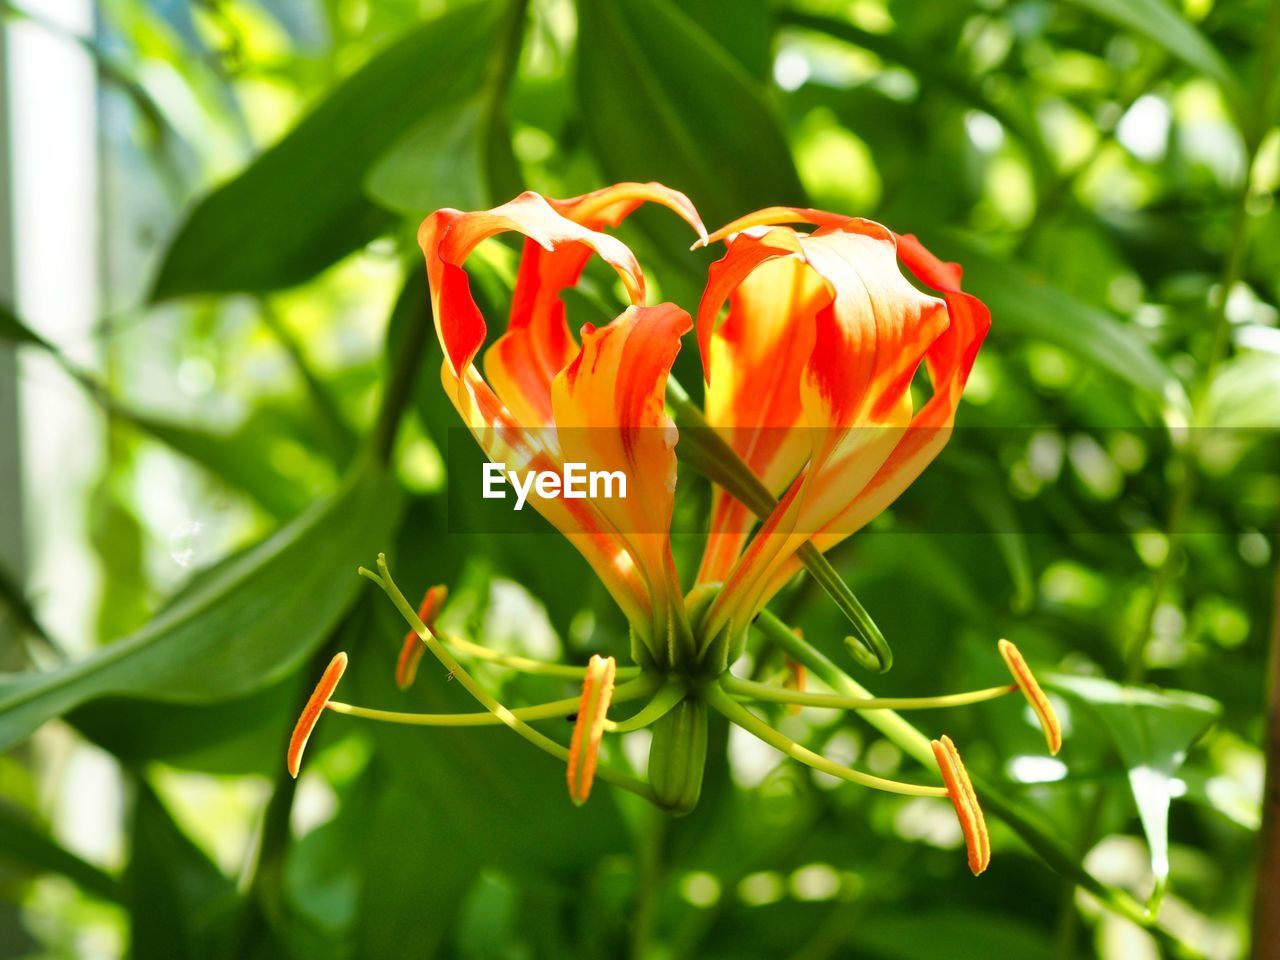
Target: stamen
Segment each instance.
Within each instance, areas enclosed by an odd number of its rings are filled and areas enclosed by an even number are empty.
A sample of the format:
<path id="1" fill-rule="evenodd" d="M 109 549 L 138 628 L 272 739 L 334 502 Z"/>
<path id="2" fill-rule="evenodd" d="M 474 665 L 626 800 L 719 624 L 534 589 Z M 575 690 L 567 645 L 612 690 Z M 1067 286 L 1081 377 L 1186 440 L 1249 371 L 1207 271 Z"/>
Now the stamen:
<path id="1" fill-rule="evenodd" d="M 392 578 L 383 553 L 377 555 L 377 573 L 362 567 L 357 568 L 358 574 L 378 585 L 436 658 L 482 706 L 528 742 L 562 762 L 569 762 L 569 751 L 562 745 L 534 729 L 503 706 L 477 682 L 422 623 Z M 655 795 L 647 783 L 620 771 L 601 768 L 596 772 L 600 778 L 638 795 L 652 802 L 656 802 Z"/>
<path id="2" fill-rule="evenodd" d="M 786 661 L 787 676 L 783 684 L 784 688 L 801 694 L 805 693 L 806 685 L 806 671 L 804 666 L 798 662 L 788 657 Z M 788 715 L 797 715 L 803 710 L 803 705 L 799 703 L 792 703 L 787 706 Z M 798 628 L 797 635 L 801 635 Z"/>
<path id="3" fill-rule="evenodd" d="M 516 708 L 504 708 L 504 713 L 488 711 L 453 713 L 424 713 L 393 711 L 367 707 L 331 700 L 325 706 L 333 712 L 358 718 L 403 725 L 433 727 L 469 727 L 507 724 L 507 717 L 523 722 L 569 718 L 574 719 L 580 706 L 580 697 L 572 697 Z M 657 677 L 643 677 L 615 687 L 611 702 L 615 704 L 632 701 L 649 695 L 658 689 L 661 682 Z M 616 725 L 606 721 L 606 730 L 613 730 Z"/>
<path id="4" fill-rule="evenodd" d="M 1001 639 L 998 644 L 999 650 L 1019 687 L 1038 718 L 1045 736 L 1049 751 L 1053 756 L 1058 753 L 1062 744 L 1062 729 L 1052 705 L 1040 686 L 1017 647 L 1006 639 Z"/>
<path id="5" fill-rule="evenodd" d="M 407 689 L 413 684 L 418 667 L 426 648 L 414 629 L 410 629 L 405 635 L 395 672 L 395 682 L 400 689 Z M 448 591 L 446 585 L 434 585 L 426 591 L 418 611 L 418 617 L 431 632 L 435 633 L 435 620 L 447 600 Z"/>
<path id="6" fill-rule="evenodd" d="M 721 685 L 712 684 L 705 691 L 707 703 L 730 721 L 781 752 L 813 768 L 845 780 L 898 795 L 939 797 L 948 796 L 948 790 L 941 787 L 908 783 L 883 778 L 847 767 L 825 758 L 782 734 L 731 698 Z"/>
<path id="7" fill-rule="evenodd" d="M 295 780 L 298 775 L 302 756 L 310 736 L 344 672 L 348 662 L 347 654 L 339 651 L 330 662 L 306 704 L 296 724 L 290 739 L 287 754 L 287 767 L 290 774 Z"/>
<path id="8" fill-rule="evenodd" d="M 467 657 L 482 660 L 526 674 L 566 678 L 581 681 L 585 673 L 585 668 L 554 663 L 521 656 L 501 653 L 457 636 L 437 632 L 437 638 L 447 647 Z M 631 679 L 639 676 L 641 672 L 638 667 L 620 667 L 616 671 L 617 679 Z"/>
<path id="9" fill-rule="evenodd" d="M 589 662 L 583 685 L 583 689 L 569 751 L 567 774 L 569 792 L 574 804 L 583 805 L 588 799 L 596 771 L 599 749 L 603 735 L 608 710 L 612 699 L 616 669 L 614 657 L 602 658 L 594 654 Z"/>
<path id="10" fill-rule="evenodd" d="M 639 730 L 652 724 L 676 707 L 684 698 L 687 692 L 683 683 L 669 679 L 657 692 L 650 702 L 626 720 L 618 721 L 606 720 L 604 726 L 605 732 L 624 733 Z M 622 702 L 622 693 L 629 685 L 625 685 L 614 690 L 613 703 Z"/>
<path id="11" fill-rule="evenodd" d="M 991 853 L 989 836 L 983 814 L 967 771 L 954 744 L 948 736 L 943 735 L 940 740 L 931 741 L 931 746 L 950 798 L 955 809 L 965 838 L 970 869 L 976 877 L 988 868 Z"/>
<path id="12" fill-rule="evenodd" d="M 790 690 L 788 685 L 782 687 L 743 679 L 727 674 L 721 679 L 721 685 L 732 694 L 755 700 L 797 705 L 856 711 L 909 710 L 936 709 L 970 705 L 1003 697 L 1018 689 L 1016 684 L 1006 684 L 995 687 L 931 697 L 901 697 L 889 698 L 852 696 Z"/>

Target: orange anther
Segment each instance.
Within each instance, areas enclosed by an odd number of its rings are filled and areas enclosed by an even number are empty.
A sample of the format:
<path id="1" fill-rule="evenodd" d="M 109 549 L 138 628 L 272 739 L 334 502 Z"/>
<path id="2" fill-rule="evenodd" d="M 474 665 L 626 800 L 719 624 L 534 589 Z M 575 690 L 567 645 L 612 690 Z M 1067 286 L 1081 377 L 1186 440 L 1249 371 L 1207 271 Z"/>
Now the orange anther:
<path id="1" fill-rule="evenodd" d="M 1007 640 L 1001 639 L 998 644 L 999 650 L 1020 689 L 1037 716 L 1042 727 L 1050 754 L 1057 755 L 1062 744 L 1062 729 L 1052 705 L 1035 678 L 1017 647 Z"/>
<path id="2" fill-rule="evenodd" d="M 423 655 L 424 645 L 414 630 L 409 630 L 405 636 L 396 666 L 395 681 L 398 687 L 405 690 L 413 684 L 419 663 Z M 448 591 L 445 585 L 436 585 L 427 590 L 418 611 L 418 616 L 431 632 L 435 633 L 435 621 L 447 599 Z"/>
<path id="3" fill-rule="evenodd" d="M 574 803 L 578 805 L 585 803 L 589 796 L 597 766 L 598 754 L 608 710 L 612 699 L 616 672 L 616 662 L 613 657 L 603 658 L 593 655 L 588 665 L 583 683 L 583 689 L 570 746 L 567 773 L 569 792 Z"/>
<path id="4" fill-rule="evenodd" d="M 315 727 L 322 712 L 327 705 L 347 666 L 348 660 L 346 653 L 338 652 L 330 662 L 306 704 L 296 724 L 290 739 L 287 754 L 287 768 L 293 778 L 298 776 L 302 756 L 310 736 Z"/>
<path id="5" fill-rule="evenodd" d="M 975 877 L 985 871 L 989 865 L 991 852 L 989 836 L 982 811 L 967 771 L 954 744 L 945 734 L 941 739 L 932 741 L 931 745 L 950 798 L 956 811 L 967 846 L 969 866 Z"/>

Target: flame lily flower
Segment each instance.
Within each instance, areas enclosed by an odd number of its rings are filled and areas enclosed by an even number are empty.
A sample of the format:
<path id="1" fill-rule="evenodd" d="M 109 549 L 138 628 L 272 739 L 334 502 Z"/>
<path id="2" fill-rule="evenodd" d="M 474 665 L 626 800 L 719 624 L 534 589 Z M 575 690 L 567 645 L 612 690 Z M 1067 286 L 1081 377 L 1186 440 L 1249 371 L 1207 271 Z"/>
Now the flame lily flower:
<path id="1" fill-rule="evenodd" d="M 438 210 L 420 228 L 436 329 L 445 354 L 440 375 L 447 395 L 489 459 L 519 470 L 562 471 L 569 461 L 622 472 L 630 479 L 629 497 L 571 500 L 531 493 L 528 500 L 581 551 L 630 622 L 634 667 L 595 655 L 585 668 L 504 655 L 439 628 L 443 588 L 415 614 L 379 556 L 379 572 L 360 571 L 384 590 L 410 626 L 396 676 L 406 687 L 417 658 L 428 649 L 484 708 L 475 714 L 420 714 L 378 710 L 331 701 L 333 684 L 321 685 L 299 724 L 302 745 L 323 709 L 363 718 L 426 726 L 503 724 L 565 764 L 571 800 L 585 803 L 595 778 L 608 780 L 679 814 L 693 808 L 700 790 L 710 708 L 802 763 L 852 782 L 902 795 L 950 798 L 960 819 L 975 874 L 985 869 L 991 852 L 978 798 L 954 744 L 945 736 L 912 753 L 942 785 L 890 780 L 835 763 L 789 739 L 745 704 L 872 711 L 875 725 L 931 743 L 889 712 L 979 704 L 1020 690 L 1032 706 L 1053 753 L 1062 742 L 1054 710 L 1015 646 L 1002 640 L 998 648 L 1015 682 L 936 697 L 876 699 L 766 609 L 771 598 L 801 567 L 801 550 L 826 550 L 865 525 L 895 500 L 946 445 L 968 374 L 991 322 L 987 309 L 962 289 L 959 267 L 936 260 L 916 239 L 867 220 L 807 209 L 775 207 L 753 213 L 708 235 L 688 198 L 659 184 L 625 183 L 565 201 L 527 193 L 489 211 Z M 675 304 L 647 305 L 644 276 L 632 252 L 608 232 L 644 202 L 667 207 L 694 228 L 700 245 L 726 241 L 696 311 L 697 340 L 707 384 L 705 418 L 735 462 L 779 500 L 762 523 L 731 492 L 716 486 L 707 549 L 687 594 L 676 571 L 669 541 L 678 436 L 664 402 L 672 365 L 694 318 Z M 480 243 L 503 232 L 525 238 L 505 331 L 486 347 L 490 327 L 471 293 L 465 262 Z M 457 657 L 578 681 L 581 695 L 514 709 L 501 705 L 469 673 Z M 575 285 L 593 254 L 615 271 L 630 304 L 609 324 L 570 331 L 561 294 Z M 789 673 L 784 683 L 755 683 L 730 674 L 754 623 L 786 655 Z M 648 781 L 600 760 L 604 734 L 653 727 Z M 569 747 L 533 727 L 534 722 L 576 717 Z M 642 698 L 648 702 L 626 719 L 609 719 L 612 707 Z M 917 406 L 913 384 L 923 368 L 928 399 Z M 806 689 L 811 674 L 836 692 Z M 300 745 L 289 753 L 295 771 Z"/>
<path id="2" fill-rule="evenodd" d="M 730 238 L 725 256 L 714 264 L 698 310 L 698 338 L 708 385 L 707 418 L 782 502 L 748 545 L 746 508 L 717 488 L 709 542 L 698 577 L 699 582 L 724 581 L 725 586 L 708 613 L 703 632 L 709 642 L 723 629 L 737 643 L 751 620 L 799 568 L 796 552 L 808 540 L 824 551 L 865 525 L 900 495 L 946 444 L 966 380 L 991 321 L 984 304 L 960 289 L 959 268 L 936 260 L 913 236 L 898 236 L 875 222 L 807 209 L 777 207 L 759 211 L 719 229 L 708 241 Z M 933 396 L 913 415 L 910 385 L 921 361 L 927 369 Z M 927 296 L 908 283 L 898 263 L 942 297 Z M 796 223 L 817 227 L 809 234 L 784 225 Z M 717 319 L 727 300 L 730 308 L 722 324 Z"/>
<path id="3" fill-rule="evenodd" d="M 671 304 L 646 307 L 644 277 L 630 249 L 600 229 L 616 225 L 645 201 L 669 207 L 705 236 L 700 219 L 687 197 L 656 184 L 623 184 L 567 201 L 551 201 L 531 192 L 493 210 L 471 213 L 440 209 L 420 226 L 419 241 L 425 255 L 437 332 L 445 352 L 441 375 L 446 392 L 492 462 L 506 463 L 511 470 L 562 470 L 565 461 L 590 462 L 595 469 L 620 470 L 631 479 L 632 495 L 620 500 L 580 501 L 531 495 L 531 503 L 581 551 L 631 622 L 635 640 L 632 651 L 638 662 L 670 667 L 675 654 L 689 649 L 687 622 L 668 537 L 676 474 L 674 427 L 663 409 L 666 380 L 684 334 L 691 329 L 690 315 Z M 480 242 L 507 231 L 526 237 L 506 333 L 484 354 L 487 381 L 473 363 L 487 336 L 487 325 L 474 300 L 463 264 Z M 633 305 L 606 327 L 584 326 L 580 349 L 568 329 L 561 292 L 576 283 L 593 252 L 616 271 Z"/>

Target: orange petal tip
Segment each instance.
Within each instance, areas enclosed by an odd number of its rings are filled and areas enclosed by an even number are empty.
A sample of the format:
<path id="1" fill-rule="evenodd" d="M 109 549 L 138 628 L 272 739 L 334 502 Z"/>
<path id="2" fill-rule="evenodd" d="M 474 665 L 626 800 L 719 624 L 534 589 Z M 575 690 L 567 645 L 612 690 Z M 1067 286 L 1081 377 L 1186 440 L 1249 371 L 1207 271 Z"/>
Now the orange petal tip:
<path id="1" fill-rule="evenodd" d="M 969 866 L 975 877 L 986 871 L 990 861 L 991 851 L 987 826 L 969 775 L 954 744 L 945 734 L 941 739 L 932 741 L 931 746 L 949 796 L 956 811 L 966 843 Z"/>
<path id="2" fill-rule="evenodd" d="M 326 707 L 346 668 L 348 661 L 347 653 L 340 652 L 333 657 L 303 709 L 290 738 L 287 755 L 287 767 L 291 776 L 296 779 L 299 773 L 302 756 L 308 741 L 323 711 Z"/>
<path id="3" fill-rule="evenodd" d="M 1015 645 L 1006 639 L 1001 639 L 998 644 L 998 648 L 1016 683 L 1036 715 L 1042 727 L 1050 753 L 1055 756 L 1062 747 L 1062 733 L 1061 726 L 1051 703 L 1031 671 L 1021 653 Z"/>
<path id="4" fill-rule="evenodd" d="M 571 799 L 578 805 L 584 804 L 589 796 L 597 767 L 598 755 L 608 711 L 612 699 L 616 674 L 616 662 L 613 657 L 603 658 L 593 655 L 588 665 L 583 683 L 583 689 L 570 746 L 567 773 L 568 786 Z"/>

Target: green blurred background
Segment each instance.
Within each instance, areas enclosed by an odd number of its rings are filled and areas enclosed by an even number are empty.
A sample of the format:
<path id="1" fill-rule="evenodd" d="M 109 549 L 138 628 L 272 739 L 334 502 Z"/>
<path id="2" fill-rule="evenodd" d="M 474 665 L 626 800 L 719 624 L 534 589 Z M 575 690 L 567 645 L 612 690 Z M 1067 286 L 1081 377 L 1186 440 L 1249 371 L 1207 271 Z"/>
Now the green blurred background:
<path id="1" fill-rule="evenodd" d="M 761 957 L 984 958 L 1248 956 L 1266 773 L 1264 715 L 1274 610 L 1280 409 L 1279 2 L 1259 0 L 921 0 L 687 0 L 206 0 L 5 2 L 0 404 L 0 740 L 0 956 L 57 957 Z M 673 821 L 602 785 L 581 811 L 567 801 L 562 769 L 506 732 L 384 729 L 326 716 L 296 787 L 283 773 L 283 745 L 304 694 L 333 648 L 352 654 L 343 696 L 396 709 L 469 709 L 463 694 L 429 663 L 410 695 L 390 682 L 403 626 L 353 569 L 387 548 L 407 593 L 449 582 L 448 627 L 496 648 L 583 663 L 592 651 L 626 652 L 625 624 L 574 550 L 531 517 L 524 535 L 465 533 L 446 496 L 451 410 L 440 388 L 414 228 L 436 206 L 489 207 L 528 187 L 561 198 L 625 179 L 658 180 L 688 193 L 711 228 L 759 206 L 795 201 L 876 219 L 958 262 L 995 317 L 949 448 L 891 512 L 832 556 L 896 648 L 897 664 L 876 692 L 919 694 L 1000 683 L 995 638 L 1013 638 L 1039 669 L 1086 677 L 1053 693 L 1069 732 L 1061 763 L 1049 760 L 1027 712 L 1008 700 L 927 718 L 963 745 L 967 761 L 1058 846 L 1056 870 L 993 817 L 995 861 L 980 880 L 969 877 L 954 816 L 945 802 L 874 795 L 785 761 L 768 749 L 714 725 L 707 788 L 694 815 Z M 623 230 L 658 298 L 694 308 L 710 261 L 668 214 L 642 211 Z M 909 763 L 858 719 L 807 708 L 783 729 L 835 758 L 887 775 Z M 773 608 L 839 660 L 840 616 L 819 589 L 798 582 Z M 510 289 L 516 248 L 492 242 L 476 260 L 477 285 L 496 318 Z M 563 683 L 481 668 L 483 680 L 512 704 L 573 694 Z M 682 468 L 677 530 L 705 524 L 707 484 Z M 1117 903 L 1145 903 L 1168 862 L 1169 890 L 1150 919 L 1078 890 L 1081 868 Z M 643 733 L 612 747 L 611 763 L 643 762 Z M 692 342 L 676 367 L 686 388 L 700 386 Z M 698 536 L 676 536 L 682 570 L 697 562 Z M 594 300 L 615 296 L 607 276 L 588 271 Z M 587 298 L 572 298 L 572 320 L 597 319 Z"/>

